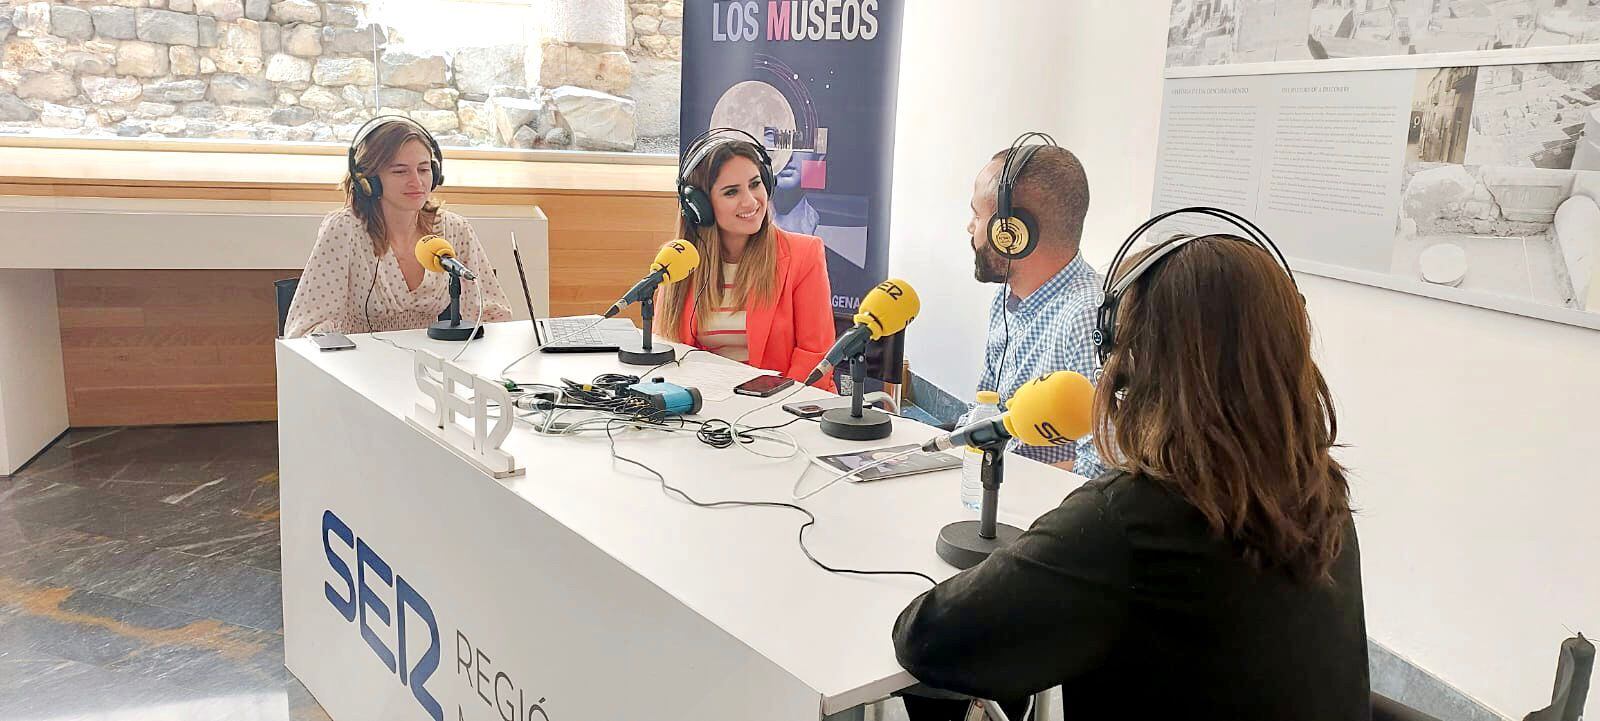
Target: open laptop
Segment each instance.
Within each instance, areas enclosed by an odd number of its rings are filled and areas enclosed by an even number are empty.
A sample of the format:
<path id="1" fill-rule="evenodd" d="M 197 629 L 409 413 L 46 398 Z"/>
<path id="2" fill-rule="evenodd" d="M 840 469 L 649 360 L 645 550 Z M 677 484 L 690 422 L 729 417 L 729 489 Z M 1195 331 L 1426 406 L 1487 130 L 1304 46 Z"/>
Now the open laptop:
<path id="1" fill-rule="evenodd" d="M 564 318 L 540 319 L 531 300 L 531 295 L 515 234 L 511 232 L 511 245 L 522 291 L 532 319 L 536 341 L 543 353 L 615 352 L 624 344 L 636 339 L 638 331 L 620 327 L 609 320 L 596 327 L 584 330 L 594 320 L 583 318 Z M 548 339 L 556 339 L 555 343 L 544 345 Z M 631 326 L 624 318 L 621 323 Z"/>

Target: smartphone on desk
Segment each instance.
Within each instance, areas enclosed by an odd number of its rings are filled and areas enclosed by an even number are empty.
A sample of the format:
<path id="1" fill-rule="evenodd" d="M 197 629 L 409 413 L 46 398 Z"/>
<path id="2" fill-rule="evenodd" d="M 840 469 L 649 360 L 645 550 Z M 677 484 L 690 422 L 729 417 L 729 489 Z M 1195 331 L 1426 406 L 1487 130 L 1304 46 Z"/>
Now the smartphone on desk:
<path id="1" fill-rule="evenodd" d="M 851 408 L 852 398 L 848 396 L 840 396 L 814 401 L 802 401 L 787 403 L 781 407 L 784 411 L 804 419 L 812 419 L 820 417 L 827 411 L 839 408 Z"/>
<path id="2" fill-rule="evenodd" d="M 853 401 L 851 395 L 830 397 L 813 401 L 800 401 L 783 404 L 782 410 L 796 416 L 806 419 L 814 419 L 819 417 L 829 410 L 840 409 L 848 409 L 852 407 Z M 866 401 L 865 407 L 875 408 L 892 414 L 896 414 L 892 406 L 884 405 L 882 399 Z M 879 393 L 875 395 L 883 396 L 885 394 Z"/>
<path id="3" fill-rule="evenodd" d="M 762 375 L 740 384 L 733 389 L 736 394 L 758 397 L 768 397 L 794 384 L 794 380 L 783 376 L 775 375 Z"/>
<path id="4" fill-rule="evenodd" d="M 353 349 L 357 346 L 343 333 L 331 332 L 314 334 L 310 336 L 314 343 L 323 351 L 333 351 Z"/>

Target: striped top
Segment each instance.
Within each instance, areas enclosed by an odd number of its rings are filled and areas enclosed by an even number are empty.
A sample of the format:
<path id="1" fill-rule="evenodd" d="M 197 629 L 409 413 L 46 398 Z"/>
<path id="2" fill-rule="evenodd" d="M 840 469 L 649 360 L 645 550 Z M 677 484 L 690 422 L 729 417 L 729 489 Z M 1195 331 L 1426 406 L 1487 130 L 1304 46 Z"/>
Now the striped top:
<path id="1" fill-rule="evenodd" d="M 714 311 L 702 323 L 699 330 L 699 343 L 704 349 L 729 359 L 748 363 L 749 355 L 745 309 L 734 303 L 734 280 L 737 276 L 738 264 L 724 262 L 722 266 L 720 295 Z"/>

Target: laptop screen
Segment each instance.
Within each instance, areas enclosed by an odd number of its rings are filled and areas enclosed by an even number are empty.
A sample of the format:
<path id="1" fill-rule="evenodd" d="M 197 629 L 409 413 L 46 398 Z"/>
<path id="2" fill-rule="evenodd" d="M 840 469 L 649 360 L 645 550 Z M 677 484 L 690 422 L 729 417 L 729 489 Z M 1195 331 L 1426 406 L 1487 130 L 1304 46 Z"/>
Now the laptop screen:
<path id="1" fill-rule="evenodd" d="M 544 343 L 542 338 L 535 306 L 532 302 L 523 264 L 514 230 L 511 234 L 511 245 L 522 291 L 529 310 L 531 322 L 534 328 L 536 343 L 540 345 Z"/>

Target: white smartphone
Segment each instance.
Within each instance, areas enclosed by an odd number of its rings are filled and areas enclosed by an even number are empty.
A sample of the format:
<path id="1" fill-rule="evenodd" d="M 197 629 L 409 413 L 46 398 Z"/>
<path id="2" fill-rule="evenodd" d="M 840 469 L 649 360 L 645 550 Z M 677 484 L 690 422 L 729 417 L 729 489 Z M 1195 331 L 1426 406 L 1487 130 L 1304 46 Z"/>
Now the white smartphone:
<path id="1" fill-rule="evenodd" d="M 331 332 L 314 334 L 310 336 L 316 345 L 323 351 L 333 351 L 353 349 L 357 346 L 343 333 Z"/>

